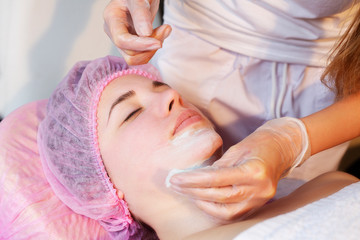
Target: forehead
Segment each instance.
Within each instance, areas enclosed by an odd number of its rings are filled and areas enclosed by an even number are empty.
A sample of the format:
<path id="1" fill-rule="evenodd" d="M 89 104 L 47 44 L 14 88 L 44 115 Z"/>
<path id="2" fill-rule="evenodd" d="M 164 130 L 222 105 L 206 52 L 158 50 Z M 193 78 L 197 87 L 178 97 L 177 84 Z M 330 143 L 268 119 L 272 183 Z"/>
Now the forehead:
<path id="1" fill-rule="evenodd" d="M 151 88 L 152 84 L 152 80 L 143 76 L 131 74 L 129 74 L 115 79 L 108 84 L 103 91 L 100 98 L 100 105 L 104 104 L 108 104 L 118 97 L 119 97 L 119 94 L 123 94 L 131 90 L 133 90 L 136 92 L 141 89 L 147 89 Z"/>
<path id="2" fill-rule="evenodd" d="M 143 76 L 131 74 L 129 75 L 122 76 L 120 77 L 115 79 L 111 82 L 105 87 L 104 92 L 106 91 L 108 94 L 114 92 L 118 93 L 120 91 L 127 91 L 131 89 L 134 90 L 138 88 L 144 88 L 151 87 L 152 81 L 152 80 Z"/>
<path id="3" fill-rule="evenodd" d="M 107 121 L 106 120 L 112 105 L 120 95 L 124 94 L 132 90 L 139 93 L 143 90 L 152 89 L 152 80 L 143 76 L 130 74 L 115 79 L 108 84 L 103 91 L 100 98 L 97 109 L 97 120 L 100 126 L 104 124 L 102 123 Z"/>

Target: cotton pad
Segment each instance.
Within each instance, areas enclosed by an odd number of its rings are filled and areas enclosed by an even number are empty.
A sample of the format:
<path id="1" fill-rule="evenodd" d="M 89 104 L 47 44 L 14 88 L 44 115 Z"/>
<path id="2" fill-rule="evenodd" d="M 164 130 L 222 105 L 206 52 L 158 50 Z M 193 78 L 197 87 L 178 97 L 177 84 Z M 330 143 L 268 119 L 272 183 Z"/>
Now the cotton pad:
<path id="1" fill-rule="evenodd" d="M 173 175 L 180 173 L 187 172 L 189 172 L 196 169 L 200 168 L 204 168 L 208 167 L 213 164 L 212 163 L 216 161 L 217 159 L 215 155 L 212 156 L 204 161 L 200 164 L 197 164 L 192 167 L 184 169 L 172 169 L 168 174 L 165 180 L 165 184 L 168 189 L 171 185 L 170 180 L 171 179 Z"/>

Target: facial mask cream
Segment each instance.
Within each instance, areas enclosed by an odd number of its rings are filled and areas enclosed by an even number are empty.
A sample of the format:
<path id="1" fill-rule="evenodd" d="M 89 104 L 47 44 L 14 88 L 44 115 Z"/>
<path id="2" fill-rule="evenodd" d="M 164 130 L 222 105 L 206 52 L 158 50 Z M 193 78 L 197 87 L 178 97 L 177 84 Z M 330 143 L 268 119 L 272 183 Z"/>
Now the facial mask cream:
<path id="1" fill-rule="evenodd" d="M 207 159 L 200 164 L 195 164 L 194 166 L 184 169 L 172 169 L 168 174 L 165 181 L 165 186 L 169 188 L 171 185 L 170 180 L 173 175 L 180 173 L 187 172 L 197 169 L 206 167 L 210 165 L 215 161 L 217 160 L 215 156 L 211 156 L 211 157 Z"/>

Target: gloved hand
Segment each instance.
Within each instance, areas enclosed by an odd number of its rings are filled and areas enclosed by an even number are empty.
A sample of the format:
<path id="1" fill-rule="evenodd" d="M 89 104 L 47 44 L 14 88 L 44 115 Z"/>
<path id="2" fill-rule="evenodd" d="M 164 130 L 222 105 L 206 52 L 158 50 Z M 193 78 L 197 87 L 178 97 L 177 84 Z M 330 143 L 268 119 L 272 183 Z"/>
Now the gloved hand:
<path id="1" fill-rule="evenodd" d="M 267 122 L 239 143 L 233 146 L 218 160 L 211 166 L 201 169 L 197 169 L 176 174 L 170 179 L 171 187 L 175 191 L 193 198 L 197 206 L 204 211 L 222 221 L 232 220 L 260 207 L 270 200 L 275 194 L 278 181 L 288 174 L 310 156 L 310 147 L 308 137 L 305 126 L 300 120 L 286 117 L 286 118 L 275 119 Z"/>
<path id="2" fill-rule="evenodd" d="M 119 49 L 126 62 L 130 65 L 144 64 L 148 62 L 158 49 L 161 48 L 163 42 L 169 35 L 171 31 L 171 27 L 168 25 L 162 25 L 153 30 L 152 27 L 152 22 L 153 22 L 159 7 L 159 0 L 112 0 L 107 6 L 104 11 L 104 30 L 113 42 Z"/>

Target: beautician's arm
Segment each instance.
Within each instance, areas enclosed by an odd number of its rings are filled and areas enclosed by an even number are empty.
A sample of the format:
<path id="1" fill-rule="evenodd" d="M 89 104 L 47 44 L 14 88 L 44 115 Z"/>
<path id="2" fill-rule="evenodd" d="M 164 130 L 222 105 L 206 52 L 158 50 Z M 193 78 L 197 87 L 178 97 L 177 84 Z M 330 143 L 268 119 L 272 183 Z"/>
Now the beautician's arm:
<path id="1" fill-rule="evenodd" d="M 312 155 L 360 136 L 360 93 L 348 97 L 332 105 L 325 109 L 301 119 L 304 123 L 307 129 L 308 134 L 311 146 L 311 155 Z"/>

